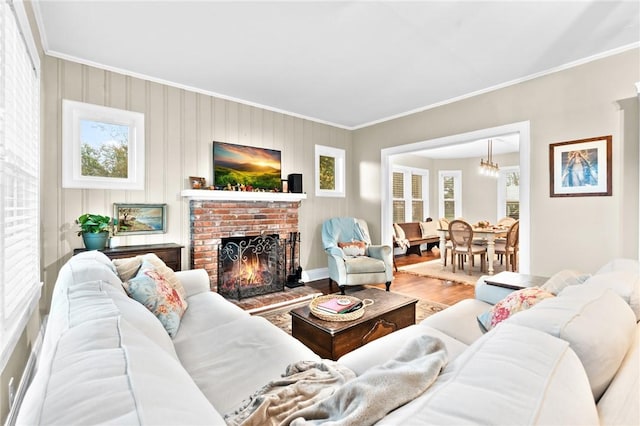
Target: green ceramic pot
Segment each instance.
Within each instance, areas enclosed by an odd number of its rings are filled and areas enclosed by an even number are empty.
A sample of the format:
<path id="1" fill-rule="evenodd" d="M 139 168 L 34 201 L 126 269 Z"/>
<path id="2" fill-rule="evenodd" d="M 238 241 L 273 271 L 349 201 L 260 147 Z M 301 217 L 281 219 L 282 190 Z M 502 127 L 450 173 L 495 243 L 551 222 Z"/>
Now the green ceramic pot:
<path id="1" fill-rule="evenodd" d="M 99 233 L 83 233 L 82 235 L 84 244 L 87 250 L 103 250 L 106 246 L 109 234 L 109 232 L 101 232 Z"/>

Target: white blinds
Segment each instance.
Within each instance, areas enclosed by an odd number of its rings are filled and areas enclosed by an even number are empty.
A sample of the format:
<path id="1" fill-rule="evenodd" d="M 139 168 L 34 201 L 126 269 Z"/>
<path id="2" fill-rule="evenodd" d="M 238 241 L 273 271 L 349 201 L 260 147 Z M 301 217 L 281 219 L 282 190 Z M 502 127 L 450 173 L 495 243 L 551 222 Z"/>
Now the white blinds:
<path id="1" fill-rule="evenodd" d="M 0 217 L 0 337 L 3 365 L 10 350 L 20 334 L 34 304 L 33 299 L 40 286 L 39 191 L 39 81 L 38 70 L 33 68 L 37 61 L 33 61 L 17 18 L 10 3 L 3 0 L 0 4 L 0 198 L 1 202 Z"/>

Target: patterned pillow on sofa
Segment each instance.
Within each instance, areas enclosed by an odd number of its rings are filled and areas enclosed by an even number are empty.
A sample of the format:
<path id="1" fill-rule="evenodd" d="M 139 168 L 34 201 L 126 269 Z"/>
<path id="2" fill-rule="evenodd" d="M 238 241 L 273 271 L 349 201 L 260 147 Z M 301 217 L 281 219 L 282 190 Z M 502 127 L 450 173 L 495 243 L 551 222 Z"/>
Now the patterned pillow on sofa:
<path id="1" fill-rule="evenodd" d="M 512 292 L 506 297 L 497 303 L 488 311 L 482 314 L 478 315 L 477 319 L 480 327 L 485 332 L 489 331 L 498 324 L 518 312 L 528 309 L 543 300 L 554 296 L 553 294 L 538 287 L 530 287 Z"/>
<path id="2" fill-rule="evenodd" d="M 180 321 L 187 307 L 187 303 L 176 289 L 172 288 L 162 274 L 155 270 L 150 263 L 144 261 L 137 276 L 129 280 L 125 288 L 130 297 L 147 307 L 158 319 L 167 331 L 170 336 L 174 337 L 177 332 L 180 325 Z"/>

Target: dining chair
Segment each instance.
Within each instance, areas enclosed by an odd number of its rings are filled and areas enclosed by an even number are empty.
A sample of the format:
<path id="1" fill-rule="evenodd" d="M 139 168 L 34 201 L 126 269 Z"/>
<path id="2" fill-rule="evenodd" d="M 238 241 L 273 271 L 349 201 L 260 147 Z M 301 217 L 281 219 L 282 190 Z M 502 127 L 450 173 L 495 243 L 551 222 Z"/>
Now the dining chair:
<path id="1" fill-rule="evenodd" d="M 450 253 L 452 249 L 452 244 L 450 240 L 450 236 L 447 234 L 445 238 L 445 244 L 443 256 L 444 256 L 444 268 L 445 266 L 446 268 L 447 264 L 448 253 Z M 450 223 L 449 219 L 443 217 L 439 219 L 439 228 L 442 229 L 449 229 L 449 223 Z"/>
<path id="2" fill-rule="evenodd" d="M 454 220 L 449 223 L 449 234 L 452 242 L 451 257 L 452 270 L 455 274 L 456 268 L 456 263 L 459 264 L 460 269 L 464 270 L 464 261 L 465 257 L 469 258 L 468 274 L 471 275 L 475 255 L 480 255 L 481 261 L 481 271 L 485 272 L 486 268 L 487 246 L 473 245 L 473 229 L 470 224 L 462 220 Z M 457 256 L 457 262 L 455 260 Z"/>
<path id="3" fill-rule="evenodd" d="M 502 258 L 504 255 L 505 261 L 505 270 L 508 271 L 511 265 L 511 272 L 516 272 L 517 266 L 517 256 L 519 249 L 519 220 L 517 220 L 509 228 L 505 242 L 500 241 L 496 241 L 495 246 L 495 252 L 500 258 L 502 265 Z"/>

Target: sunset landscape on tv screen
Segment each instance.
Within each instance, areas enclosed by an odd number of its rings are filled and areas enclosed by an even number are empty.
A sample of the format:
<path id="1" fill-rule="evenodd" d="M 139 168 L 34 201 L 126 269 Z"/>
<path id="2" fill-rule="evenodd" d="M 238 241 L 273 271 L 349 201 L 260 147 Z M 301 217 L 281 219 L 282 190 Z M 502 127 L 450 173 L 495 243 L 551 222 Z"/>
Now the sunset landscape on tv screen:
<path id="1" fill-rule="evenodd" d="M 219 142 L 213 142 L 214 183 L 215 187 L 224 187 L 242 184 L 257 189 L 273 190 L 281 188 L 281 151 Z"/>

